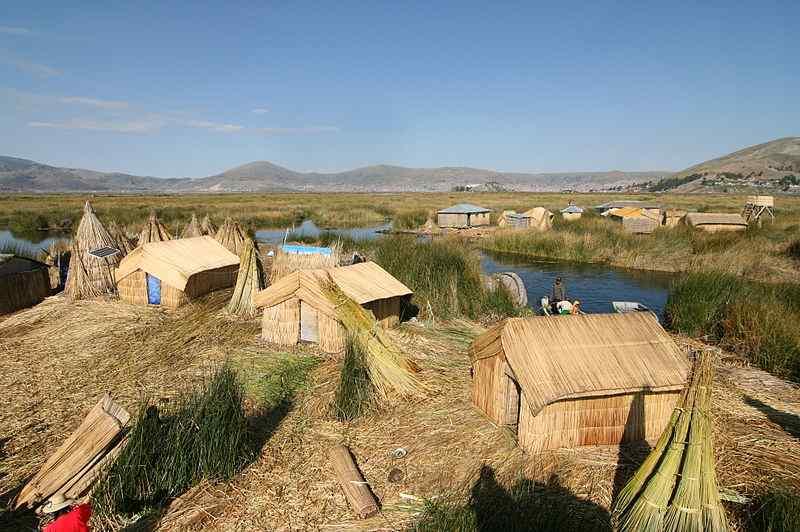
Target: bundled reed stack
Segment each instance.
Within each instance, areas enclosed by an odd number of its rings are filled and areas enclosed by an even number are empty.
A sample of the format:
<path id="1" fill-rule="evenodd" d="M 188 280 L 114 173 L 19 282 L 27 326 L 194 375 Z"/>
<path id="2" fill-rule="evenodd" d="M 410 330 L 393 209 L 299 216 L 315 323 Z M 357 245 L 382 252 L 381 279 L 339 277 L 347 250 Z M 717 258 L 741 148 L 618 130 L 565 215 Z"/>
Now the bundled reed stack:
<path id="1" fill-rule="evenodd" d="M 655 447 L 620 494 L 614 508 L 614 516 L 618 531 L 699 532 L 720 532 L 729 530 L 721 502 L 716 479 L 710 406 L 713 371 L 713 356 L 704 352 L 695 362 L 693 376 Z"/>
<path id="2" fill-rule="evenodd" d="M 257 310 L 255 303 L 255 294 L 266 287 L 263 266 L 255 242 L 249 237 L 245 242 L 240 258 L 240 265 L 236 282 L 232 297 L 227 307 L 227 313 L 250 319 L 256 316 Z"/>
<path id="3" fill-rule="evenodd" d="M 138 246 L 152 242 L 158 242 L 171 240 L 172 237 L 166 227 L 161 223 L 156 214 L 155 211 L 151 211 L 147 222 L 140 233 L 138 240 Z"/>
<path id="4" fill-rule="evenodd" d="M 116 248 L 117 244 L 96 216 L 88 200 L 85 205 L 83 216 L 74 237 L 69 266 L 65 287 L 65 294 L 68 299 L 76 300 L 94 297 L 115 291 L 115 284 L 113 270 L 119 263 L 122 257 L 119 253 L 101 258 L 91 255 L 90 251 L 102 248 Z"/>
<path id="5" fill-rule="evenodd" d="M 113 219 L 109 224 L 108 231 L 115 243 L 117 248 L 122 256 L 124 256 L 131 252 L 136 247 L 134 244 L 124 231 Z"/>
<path id="6" fill-rule="evenodd" d="M 237 256 L 241 254 L 244 244 L 245 238 L 245 234 L 238 222 L 230 218 L 226 218 L 224 222 L 216 233 L 215 238 L 217 241 Z"/>
<path id="7" fill-rule="evenodd" d="M 59 290 L 64 288 L 66 280 L 70 258 L 71 246 L 66 240 L 57 240 L 52 242 L 46 251 L 42 253 L 40 257 L 44 263 L 49 266 L 50 289 Z"/>
<path id="8" fill-rule="evenodd" d="M 206 214 L 201 224 L 201 231 L 203 235 L 209 235 L 214 236 L 217 231 L 217 227 L 213 223 L 210 218 L 209 214 Z"/>
<path id="9" fill-rule="evenodd" d="M 379 399 L 386 401 L 394 394 L 408 397 L 418 395 L 422 392 L 422 385 L 416 376 L 418 369 L 415 363 L 404 355 L 385 330 L 380 326 L 372 313 L 343 292 L 330 275 L 319 282 L 323 292 L 335 309 L 336 316 L 357 348 L 364 356 L 370 382 Z"/>
<path id="10" fill-rule="evenodd" d="M 188 238 L 204 236 L 205 233 L 203 233 L 202 228 L 196 216 L 193 212 L 190 223 L 186 226 L 181 234 L 181 238 Z"/>

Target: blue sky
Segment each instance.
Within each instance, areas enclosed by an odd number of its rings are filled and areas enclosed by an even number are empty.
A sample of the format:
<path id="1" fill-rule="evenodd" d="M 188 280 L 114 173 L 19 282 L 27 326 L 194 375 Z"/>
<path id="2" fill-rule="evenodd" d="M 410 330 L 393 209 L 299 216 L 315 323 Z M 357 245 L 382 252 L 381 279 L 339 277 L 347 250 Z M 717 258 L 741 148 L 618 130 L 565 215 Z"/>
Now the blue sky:
<path id="1" fill-rule="evenodd" d="M 297 170 L 339 170 L 380 163 L 420 166 L 464 165 L 512 171 L 647 170 L 677 169 L 756 143 L 800 133 L 800 1 L 779 2 L 419 2 L 301 2 L 217 3 L 192 2 L 124 3 L 110 8 L 97 1 L 68 7 L 62 2 L 6 2 L 0 14 L 0 153 L 48 163 L 167 177 L 209 175 L 252 160 L 268 160 Z"/>

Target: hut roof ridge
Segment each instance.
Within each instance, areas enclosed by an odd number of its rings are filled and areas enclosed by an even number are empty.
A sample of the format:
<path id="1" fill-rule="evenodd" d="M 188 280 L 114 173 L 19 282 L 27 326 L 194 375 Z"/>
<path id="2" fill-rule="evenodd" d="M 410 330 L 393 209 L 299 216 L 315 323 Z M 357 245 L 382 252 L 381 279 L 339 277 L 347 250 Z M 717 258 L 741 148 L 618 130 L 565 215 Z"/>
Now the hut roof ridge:
<path id="1" fill-rule="evenodd" d="M 466 203 L 460 203 L 437 211 L 437 213 L 450 214 L 482 213 L 492 212 L 489 209 L 472 204 Z"/>

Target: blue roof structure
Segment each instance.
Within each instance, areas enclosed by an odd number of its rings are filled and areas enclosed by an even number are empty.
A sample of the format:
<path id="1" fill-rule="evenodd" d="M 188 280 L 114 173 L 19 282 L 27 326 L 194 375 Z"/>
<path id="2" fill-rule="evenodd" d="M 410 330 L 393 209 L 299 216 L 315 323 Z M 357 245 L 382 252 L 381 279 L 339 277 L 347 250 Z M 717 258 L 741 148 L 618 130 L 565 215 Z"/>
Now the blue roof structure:
<path id="1" fill-rule="evenodd" d="M 569 205 L 569 206 L 561 210 L 562 213 L 582 213 L 583 209 L 574 205 Z"/>
<path id="2" fill-rule="evenodd" d="M 332 249 L 328 247 L 305 246 L 301 245 L 283 245 L 282 248 L 283 251 L 289 254 L 304 254 L 302 255 L 311 254 L 319 254 L 323 255 L 328 256 L 332 255 Z"/>
<path id="3" fill-rule="evenodd" d="M 449 214 L 464 214 L 485 213 L 492 212 L 488 209 L 467 203 L 460 203 L 452 206 L 438 211 L 438 213 Z"/>

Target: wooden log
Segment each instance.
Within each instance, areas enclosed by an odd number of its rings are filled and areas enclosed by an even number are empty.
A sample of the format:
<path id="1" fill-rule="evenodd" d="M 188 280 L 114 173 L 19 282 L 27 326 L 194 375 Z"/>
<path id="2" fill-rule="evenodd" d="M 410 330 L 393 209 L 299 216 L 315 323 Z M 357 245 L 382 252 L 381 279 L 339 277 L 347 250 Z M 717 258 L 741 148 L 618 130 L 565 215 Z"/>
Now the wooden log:
<path id="1" fill-rule="evenodd" d="M 331 461 L 337 478 L 351 507 L 359 518 L 364 519 L 375 515 L 379 509 L 377 501 L 357 466 L 353 457 L 348 448 L 342 445 L 337 445 L 330 452 L 329 457 Z"/>

